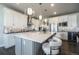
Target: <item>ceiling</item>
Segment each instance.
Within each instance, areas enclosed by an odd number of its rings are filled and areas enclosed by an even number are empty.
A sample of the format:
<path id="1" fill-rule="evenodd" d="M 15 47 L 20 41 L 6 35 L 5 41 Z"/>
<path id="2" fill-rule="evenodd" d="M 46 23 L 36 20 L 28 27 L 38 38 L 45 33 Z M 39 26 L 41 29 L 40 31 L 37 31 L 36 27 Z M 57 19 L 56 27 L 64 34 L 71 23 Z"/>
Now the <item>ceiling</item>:
<path id="1" fill-rule="evenodd" d="M 6 6 L 13 9 L 23 13 L 25 12 L 25 9 L 30 8 L 32 8 L 35 12 L 33 15 L 33 17 L 38 17 L 39 15 L 43 15 L 43 18 L 46 18 L 47 17 L 60 15 L 71 13 L 79 12 L 79 3 L 55 3 L 53 7 L 50 6 L 50 3 L 22 3 L 18 4 L 14 3 L 2 3 L 2 5 Z M 54 12 L 57 12 L 57 14 L 55 15 Z"/>

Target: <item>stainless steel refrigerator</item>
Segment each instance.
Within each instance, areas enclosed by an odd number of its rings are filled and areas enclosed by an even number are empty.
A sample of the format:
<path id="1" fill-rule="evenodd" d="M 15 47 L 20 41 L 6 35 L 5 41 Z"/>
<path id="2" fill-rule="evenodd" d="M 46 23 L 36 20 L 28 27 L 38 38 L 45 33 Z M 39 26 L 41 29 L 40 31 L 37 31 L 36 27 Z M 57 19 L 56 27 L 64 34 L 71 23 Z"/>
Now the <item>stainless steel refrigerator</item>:
<path id="1" fill-rule="evenodd" d="M 58 27 L 57 23 L 53 23 L 51 24 L 50 25 L 50 32 L 57 32 L 58 31 Z"/>

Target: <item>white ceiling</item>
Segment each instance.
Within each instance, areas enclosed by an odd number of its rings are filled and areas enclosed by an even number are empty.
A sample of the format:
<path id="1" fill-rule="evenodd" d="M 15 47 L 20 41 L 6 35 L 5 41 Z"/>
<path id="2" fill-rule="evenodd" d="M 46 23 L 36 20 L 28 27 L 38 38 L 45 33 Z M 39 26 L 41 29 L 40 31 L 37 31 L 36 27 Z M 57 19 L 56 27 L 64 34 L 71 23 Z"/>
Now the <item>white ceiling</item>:
<path id="1" fill-rule="evenodd" d="M 2 3 L 3 5 L 16 10 L 21 12 L 24 13 L 25 9 L 29 8 L 29 7 L 33 9 L 35 12 L 33 15 L 34 17 L 38 17 L 39 15 L 43 15 L 43 17 L 46 17 L 60 15 L 70 13 L 79 12 L 79 4 L 77 3 L 55 3 L 54 7 L 52 7 L 51 8 L 50 3 L 42 3 L 41 5 L 38 3 L 22 3 L 18 4 L 14 3 Z M 52 13 L 56 11 L 58 13 L 56 15 Z M 47 11 L 45 11 L 46 8 Z"/>

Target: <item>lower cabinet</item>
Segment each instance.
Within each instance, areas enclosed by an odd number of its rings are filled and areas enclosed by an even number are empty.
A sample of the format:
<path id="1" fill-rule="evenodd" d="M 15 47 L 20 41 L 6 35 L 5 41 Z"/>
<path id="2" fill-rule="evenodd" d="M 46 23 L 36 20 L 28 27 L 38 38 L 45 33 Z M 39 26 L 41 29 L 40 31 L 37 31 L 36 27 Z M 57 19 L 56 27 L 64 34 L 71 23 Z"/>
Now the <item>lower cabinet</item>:
<path id="1" fill-rule="evenodd" d="M 0 35 L 0 47 L 4 47 L 4 40 L 2 39 L 4 39 L 3 35 Z"/>
<path id="2" fill-rule="evenodd" d="M 68 40 L 68 32 L 58 32 L 60 36 L 60 39 L 64 40 Z"/>
<path id="3" fill-rule="evenodd" d="M 62 32 L 61 35 L 62 39 L 64 40 L 68 40 L 68 32 Z"/>
<path id="4" fill-rule="evenodd" d="M 41 44 L 36 42 L 31 41 L 31 40 L 19 38 L 16 39 L 15 51 L 16 55 L 37 55 L 41 54 L 40 50 L 41 52 Z"/>
<path id="5" fill-rule="evenodd" d="M 15 40 L 13 35 L 9 34 L 5 34 L 4 37 L 4 41 L 3 39 L 4 43 L 4 47 L 7 48 L 11 47 L 15 45 Z"/>
<path id="6" fill-rule="evenodd" d="M 32 46 L 32 41 L 30 41 L 26 39 L 21 39 L 22 43 L 21 47 L 22 51 L 21 49 L 22 55 L 32 55 L 33 53 L 32 54 L 33 48 L 32 49 L 33 44 Z"/>
<path id="7" fill-rule="evenodd" d="M 17 55 L 21 55 L 22 53 L 22 47 L 21 49 L 22 42 L 20 38 L 16 37 L 14 37 L 15 41 L 15 54 Z"/>

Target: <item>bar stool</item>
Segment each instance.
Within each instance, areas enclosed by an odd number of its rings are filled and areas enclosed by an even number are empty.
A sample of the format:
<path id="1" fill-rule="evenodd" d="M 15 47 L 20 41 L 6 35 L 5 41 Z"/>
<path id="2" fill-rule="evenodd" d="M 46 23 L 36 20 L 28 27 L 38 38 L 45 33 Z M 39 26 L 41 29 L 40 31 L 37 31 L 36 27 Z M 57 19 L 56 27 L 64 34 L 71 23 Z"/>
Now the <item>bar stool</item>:
<path id="1" fill-rule="evenodd" d="M 56 33 L 55 37 L 62 39 L 61 38 L 61 33 L 57 32 L 59 33 Z"/>
<path id="2" fill-rule="evenodd" d="M 59 48 L 62 44 L 62 43 L 61 39 L 54 37 L 53 36 L 52 40 L 47 43 L 44 43 L 42 46 L 43 51 L 47 54 L 45 55 L 53 54 L 51 55 L 55 55 L 59 53 Z"/>

